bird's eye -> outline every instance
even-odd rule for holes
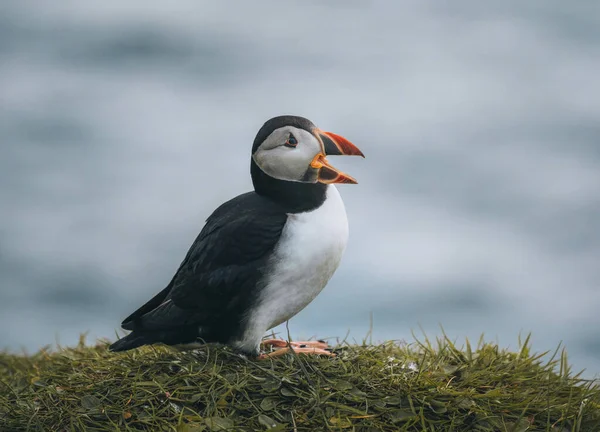
[[[296,138],[290,133],[289,137],[288,138],[284,144],[287,147],[295,148],[298,144],[298,142]]]

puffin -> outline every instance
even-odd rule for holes
[[[123,351],[146,345],[160,343],[179,346],[216,343],[228,346],[243,355],[261,358],[279,356],[292,349],[296,352],[321,355],[333,355],[324,341],[303,341],[293,342],[276,339],[263,339],[266,332],[298,314],[322,291],[338,267],[347,244],[349,231],[345,207],[335,184],[357,184],[353,177],[333,167],[326,156],[347,155],[364,156],[359,148],[342,136],[321,130],[309,120],[300,116],[282,115],[266,121],[255,137],[251,151],[250,170],[254,190],[240,195],[222,204],[209,216],[169,284],[161,291],[122,321],[121,328],[131,332],[109,346],[110,351]],[[261,348],[272,348],[268,354],[261,353]]]

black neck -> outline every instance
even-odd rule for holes
[[[326,195],[327,185],[320,183],[305,183],[279,180],[269,176],[260,169],[252,158],[251,163],[251,174],[254,187],[256,193],[269,198],[284,208],[287,213],[299,213],[313,210],[319,207],[325,201]]]

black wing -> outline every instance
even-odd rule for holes
[[[169,285],[152,299],[123,321],[122,325],[124,329],[139,331],[152,331],[178,328],[184,326],[227,326],[228,320],[239,323],[241,317],[252,300],[255,288],[262,277],[269,256],[279,239],[287,219],[285,211],[275,203],[251,191],[222,204],[207,220],[206,224],[190,249]]]

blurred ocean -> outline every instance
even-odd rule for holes
[[[363,150],[368,159],[335,159],[335,164],[357,178],[359,186],[340,186],[350,220],[351,238],[343,263],[326,290],[289,324],[293,336],[364,338],[373,313],[373,339],[412,339],[410,332],[422,326],[430,336],[441,335],[439,324],[458,342],[481,335],[514,349],[519,333],[533,332],[534,350],[552,350],[563,340],[576,370],[588,368],[587,377],[600,373],[600,2],[592,1],[568,2],[553,0],[496,2],[372,1],[235,2],[183,1],[154,4],[144,1],[40,1],[0,3],[0,348],[34,350],[51,343],[73,344],[81,333],[114,339],[120,320],[167,284],[208,215],[219,203],[250,189],[249,154],[254,135],[267,118],[286,113],[306,116],[323,128],[347,136]]]

